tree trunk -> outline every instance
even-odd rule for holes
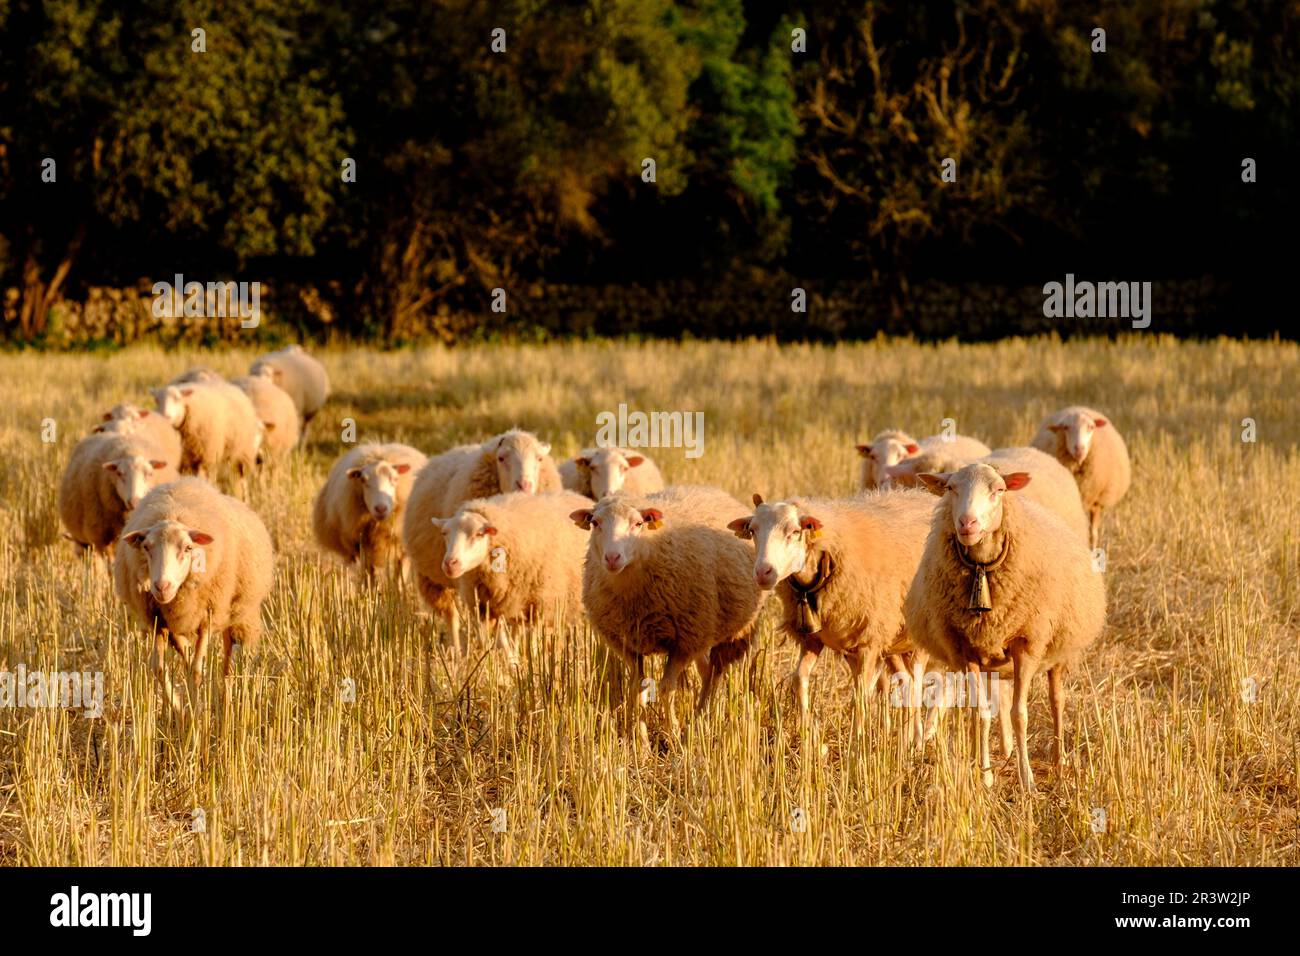
[[[58,301],[61,288],[75,262],[86,233],[85,224],[80,224],[68,244],[53,274],[47,282],[43,277],[38,254],[38,242],[33,239],[27,249],[22,272],[22,296],[19,314],[19,323],[22,336],[28,340],[43,333],[47,326],[49,309]]]

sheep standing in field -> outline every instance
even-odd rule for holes
[[[300,424],[295,406],[288,394],[265,378],[257,376],[242,376],[231,380],[231,384],[243,391],[250,399],[262,428],[263,439],[259,449],[258,462],[286,457],[297,445],[300,438]]]
[[[453,648],[460,650],[460,620],[456,605],[456,585],[441,569],[446,546],[441,531],[433,519],[450,518],[465,501],[517,491],[527,494],[563,491],[558,472],[548,445],[529,432],[513,429],[477,445],[460,446],[429,459],[414,483],[402,528],[402,542],[416,576],[417,587],[428,606],[449,624]]]
[[[728,527],[741,538],[755,540],[754,580],[762,590],[775,589],[782,604],[782,629],[803,650],[791,680],[803,717],[809,712],[809,677],[821,652],[826,646],[846,657],[857,693],[865,667],[871,670],[870,684],[886,683],[886,666],[895,673],[905,673],[903,654],[911,650],[903,624],[902,603],[921,559],[933,509],[933,498],[920,491],[876,491],[848,499],[813,499],[766,503],[755,493],[755,513],[732,521]]]
[[[249,375],[266,378],[288,394],[299,414],[304,435],[308,424],[324,405],[329,395],[330,387],[328,375],[323,365],[299,346],[295,344],[260,357],[250,365]]]
[[[91,434],[76,444],[61,480],[59,491],[60,514],[69,536],[83,550],[92,549],[111,558],[114,545],[131,511],[153,487],[177,477],[175,466],[165,458],[165,454],[144,434],[107,432]]]
[[[188,663],[191,697],[203,680],[208,640],[219,633],[223,642],[223,677],[229,677],[233,644],[249,649],[261,635],[260,607],[271,590],[275,560],[270,537],[259,517],[243,503],[224,495],[200,478],[184,478],[154,488],[130,515],[114,564],[115,590],[142,626],[155,636],[149,664],[174,710],[182,710],[180,694],[173,686],[164,662],[168,645],[173,646]]]
[[[676,726],[670,701],[685,670],[694,663],[703,681],[696,708],[703,710],[727,666],[746,655],[763,597],[755,581],[751,550],[726,527],[727,517],[744,509],[729,495],[715,488],[674,486],[644,497],[609,496],[590,508],[579,509],[571,516],[578,526],[591,531],[583,578],[583,602],[594,629],[633,669],[629,714],[643,740],[647,736],[641,709],[647,701],[643,684],[645,655],[665,653],[668,658],[658,688],[671,725]]]
[[[313,505],[313,532],[321,546],[360,566],[371,581],[379,570],[390,564],[406,564],[400,536],[405,508],[417,473],[426,461],[422,452],[403,444],[363,444],[339,457]]]
[[[954,670],[974,672],[1012,670],[1013,686],[1010,708],[1021,783],[1026,790],[1034,789],[1027,740],[1027,696],[1031,679],[1042,670],[1047,672],[1054,728],[1054,761],[1060,770],[1064,745],[1064,676],[1066,668],[1102,633],[1106,614],[1104,585],[1083,539],[1050,511],[1019,493],[1034,480],[1027,472],[1000,473],[988,464],[975,463],[954,473],[922,474],[921,481],[942,500],[935,509],[925,551],[905,602],[905,624],[918,650],[914,664],[914,693],[919,687],[927,656],[933,656]],[[978,759],[985,784],[992,785],[989,743],[991,716],[987,707],[981,709]]]
[[[560,622],[581,608],[583,563],[589,537],[574,525],[570,517],[574,511],[591,506],[592,500],[580,494],[568,491],[536,495],[517,492],[464,502],[451,518],[434,519],[446,543],[442,566],[445,576],[456,582],[461,603],[480,612],[496,625],[497,642],[511,666],[517,666],[517,656],[505,626],[541,620]]]
[[[235,476],[235,484],[242,498],[246,492],[246,477],[255,464],[262,431],[251,400],[239,389],[227,382],[207,384],[169,385],[154,391],[159,411],[180,433],[182,444],[181,472],[206,478],[215,476],[222,465],[228,465]]]
[[[109,412],[104,413],[102,421],[92,429],[94,433],[139,434],[153,443],[162,453],[161,457],[173,470],[178,471],[182,460],[182,447],[180,433],[167,418],[155,411],[126,403],[114,406]]]
[[[946,438],[942,435],[931,436],[917,441],[904,432],[897,430],[885,430],[876,435],[869,444],[861,444],[854,446],[862,460],[859,484],[860,490],[870,490],[889,487],[892,483],[887,469],[928,450],[973,460],[990,453],[989,447],[976,439],[959,435]]]
[[[562,463],[558,469],[564,487],[595,500],[620,491],[633,495],[649,494],[664,489],[664,481],[655,463],[645,454],[625,449],[611,447],[586,449],[577,456]]]
[[[199,384],[213,384],[227,381],[224,377],[212,369],[205,367],[192,367],[174,378],[167,384],[172,385]]]
[[[972,463],[985,463],[1001,473],[1026,472],[1035,479],[1024,490],[1021,497],[1032,500],[1056,514],[1083,541],[1088,541],[1088,521],[1074,481],[1065,468],[1051,456],[1031,447],[1011,447],[997,449],[985,456],[971,459],[942,450],[931,449],[891,467],[888,472],[899,487],[921,487],[921,473],[955,472]]]
[[[1073,405],[1045,418],[1031,445],[1055,457],[1075,478],[1089,521],[1091,548],[1099,545],[1101,520],[1104,511],[1115,506],[1127,492],[1131,481],[1131,468],[1125,440],[1109,419],[1093,409]]]

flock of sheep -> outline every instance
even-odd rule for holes
[[[1027,740],[1027,693],[1032,677],[1046,671],[1054,726],[1054,755],[1059,769],[1063,746],[1064,671],[1103,630],[1107,605],[1095,553],[1103,514],[1124,496],[1131,478],[1127,449],[1116,427],[1100,412],[1076,405],[1048,417],[1029,446],[993,450],[973,438],[948,434],[917,440],[898,430],[884,431],[862,446],[861,490],[852,497],[765,502],[757,493],[750,509],[717,488],[666,484],[644,451],[594,447],[557,466],[546,443],[518,428],[429,457],[403,444],[362,444],[337,459],[313,504],[313,531],[320,545],[375,576],[386,568],[411,576],[422,599],[445,624],[453,650],[464,652],[459,623],[466,613],[483,616],[505,660],[518,663],[510,629],[528,622],[586,620],[634,674],[627,713],[639,739],[645,739],[644,709],[658,697],[674,730],[672,696],[691,665],[702,679],[696,707],[704,709],[727,666],[747,656],[766,597],[776,591],[782,630],[802,648],[791,683],[803,717],[809,709],[808,678],[823,648],[844,656],[858,689],[905,687],[909,734],[918,746],[937,729],[938,707],[921,720],[923,683],[931,665],[976,678],[989,672],[1010,678],[1012,690],[980,705],[976,752],[983,781],[991,785],[991,711],[999,710],[1002,752],[1017,759],[1021,785],[1033,790]],[[228,381],[207,369],[193,369],[153,392],[158,410],[119,404],[76,446],[63,478],[58,501],[69,538],[111,561],[116,591],[152,638],[151,667],[176,711],[184,703],[164,664],[169,645],[186,659],[191,694],[203,678],[208,639],[219,633],[229,674],[232,646],[255,643],[275,564],[271,540],[260,517],[242,502],[247,474],[260,462],[288,455],[329,395],[324,366],[296,345],[255,360],[247,376]],[[668,658],[658,684],[643,679],[647,655]]]

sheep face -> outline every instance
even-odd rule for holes
[[[258,359],[251,365],[249,375],[256,377],[261,377],[278,386],[283,386],[283,371],[272,363],[262,359]]]
[[[447,578],[455,579],[483,565],[487,560],[493,544],[493,538],[499,532],[484,515],[471,511],[461,511],[450,519],[432,519],[440,528],[444,536],[445,547],[442,569]]]
[[[640,466],[645,460],[643,456],[625,453],[618,448],[600,448],[594,452],[576,459],[577,465],[590,473],[592,497],[597,500],[607,495],[616,493],[624,487],[627,475],[631,468]]]
[[[111,461],[105,462],[102,466],[111,475],[116,492],[128,510],[133,509],[155,484],[155,472],[166,467],[166,461],[152,461],[140,456],[127,456]]]
[[[593,509],[580,509],[569,516],[578,526],[592,532],[591,547],[600,565],[611,574],[618,574],[633,563],[643,542],[643,536],[660,528],[663,520],[662,513],[654,508],[637,509],[619,498],[605,498]]]
[[[395,464],[383,460],[370,462],[363,466],[351,468],[347,473],[348,477],[360,486],[365,506],[370,515],[377,521],[382,521],[392,516],[396,508],[397,484],[398,477],[410,471],[411,466],[407,464]]]
[[[859,455],[868,460],[873,478],[878,487],[889,487],[892,480],[886,470],[920,451],[919,445],[905,436],[899,437],[900,433],[893,433],[887,436],[879,436],[869,444],[856,446]]]
[[[1003,476],[988,464],[976,463],[967,466],[956,472],[935,474],[923,473],[918,476],[930,492],[945,498],[940,507],[948,507],[958,541],[969,548],[979,544],[1000,529],[1003,515],[1002,501],[1004,492],[1018,490],[1028,484],[1030,477],[1028,473],[1018,472]]]
[[[959,470],[961,463],[937,450],[926,450],[910,456],[886,468],[886,473],[889,480],[887,487],[915,488],[920,486],[921,482],[918,476],[922,473],[936,473]]]
[[[102,420],[104,422],[141,419],[147,417],[150,411],[126,402],[115,406],[103,415]]]
[[[144,551],[149,565],[148,591],[161,606],[172,602],[192,572],[201,573],[204,569],[203,547],[213,542],[213,536],[199,530],[188,528],[177,521],[161,521],[147,529],[134,531],[122,537],[125,542]]]
[[[1088,456],[1095,430],[1108,424],[1108,419],[1092,416],[1081,410],[1072,410],[1059,414],[1047,428],[1057,434],[1066,452],[1075,462],[1082,464]]]
[[[534,436],[525,432],[512,431],[491,442],[485,452],[493,457],[497,471],[500,491],[504,493],[517,491],[532,494],[539,490],[541,464],[550,451],[549,444],[541,442]]]
[[[822,528],[822,523],[814,516],[801,514],[797,505],[785,502],[764,503],[758,502],[753,516],[732,521],[727,527],[740,537],[754,539],[756,547],[754,579],[761,590],[770,590],[787,577],[803,570],[808,560],[810,542]]]
[[[158,412],[170,422],[175,427],[179,428],[183,423],[187,409],[185,399],[193,393],[193,387],[170,385],[162,388],[153,390]]]

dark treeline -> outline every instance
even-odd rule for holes
[[[918,283],[1038,285],[1065,277],[1143,281],[1210,279],[1226,292],[1207,332],[1294,332],[1291,277],[1300,113],[1300,0],[1121,0],[1091,4],[1053,0],[783,4],[641,0],[461,2],[454,0],[0,0],[0,289],[8,289],[6,336],[39,340],[56,305],[94,286],[128,286],[181,273],[200,282],[238,278],[312,290],[346,334],[397,339],[432,329],[453,338],[477,321],[520,322],[522,313],[490,314],[491,289],[502,287],[518,302],[540,286],[781,281],[867,282],[896,317],[905,316]],[[720,335],[696,324],[682,302],[681,329]],[[956,182],[940,181],[945,157],[955,160]],[[1244,159],[1257,162],[1257,182],[1243,182]],[[654,159],[656,182],[643,182],[644,159]],[[787,334],[798,337],[803,317],[790,313]],[[345,160],[355,161],[355,182],[345,182]]]

